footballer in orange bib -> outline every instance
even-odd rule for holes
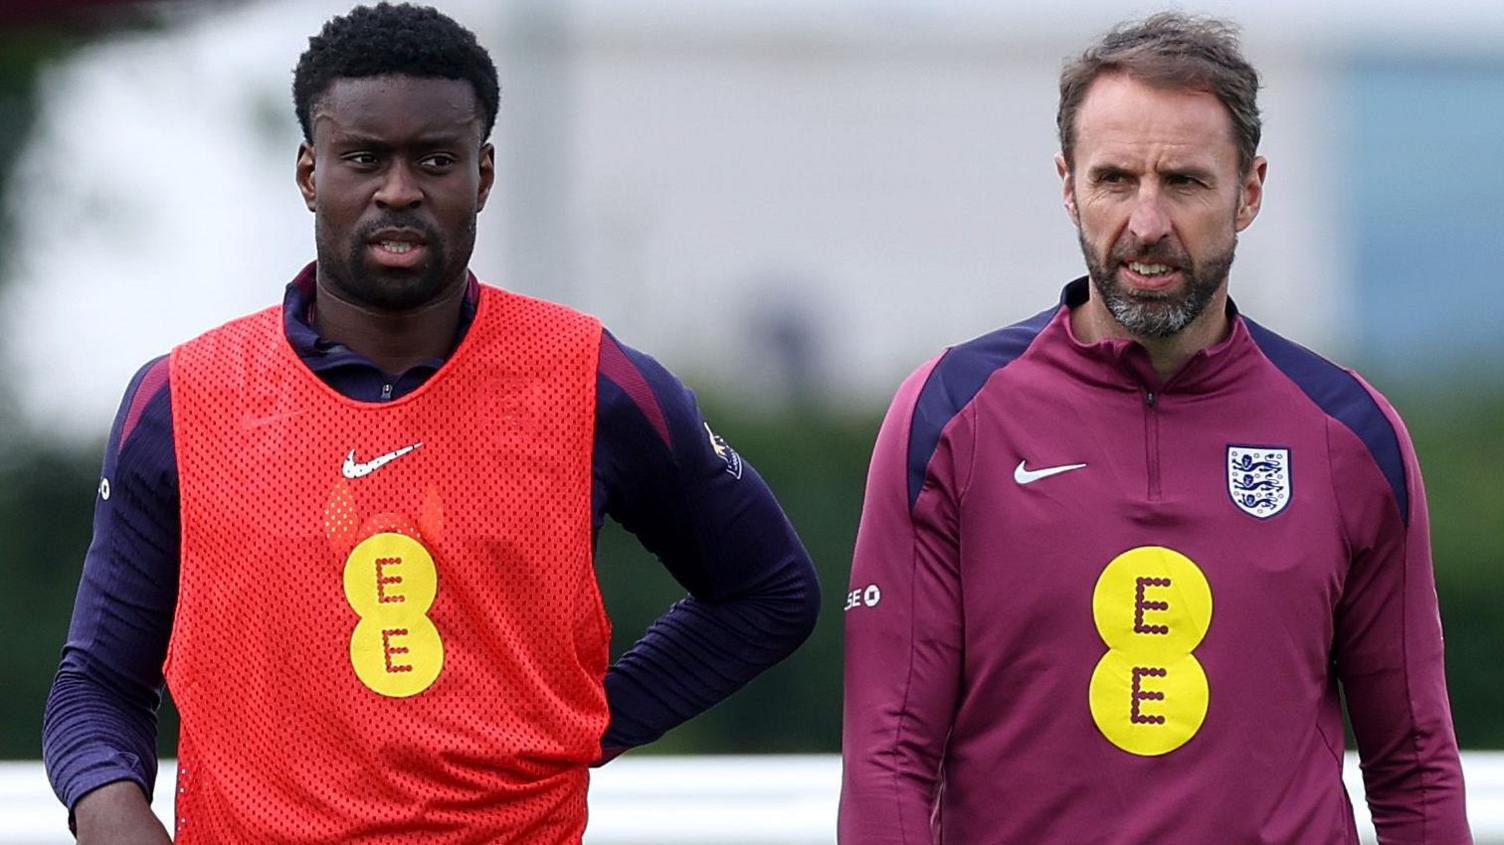
[[[293,102],[302,132],[294,181],[313,219],[317,257],[287,287],[281,305],[228,323],[145,365],[128,388],[108,442],[72,624],[43,720],[47,774],[83,845],[359,844],[576,845],[586,831],[588,771],[700,714],[793,651],[812,631],[819,588],[809,556],[756,469],[707,426],[692,392],[657,361],[617,340],[592,316],[480,283],[467,267],[496,170],[491,135],[500,101],[496,67],[470,31],[430,7],[381,4],[331,19],[310,41],[293,75]],[[683,588],[657,620],[610,661],[610,627],[597,585],[595,543],[607,517],[629,530]],[[159,821],[148,803],[157,787],[156,713],[166,683],[182,715],[173,819]]]

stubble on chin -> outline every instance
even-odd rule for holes
[[[353,245],[346,263],[345,292],[354,302],[379,310],[396,312],[418,309],[443,295],[447,273],[447,252],[442,243],[431,239],[427,245],[429,252],[428,260],[420,266],[409,269],[396,269],[373,266],[367,261],[365,242],[359,242]]]
[[[341,299],[377,311],[398,312],[416,310],[442,297],[449,282],[455,277],[464,277],[467,260],[455,267],[447,244],[430,230],[427,234],[428,261],[411,269],[386,268],[374,264],[369,257],[365,238],[358,238],[341,249],[331,246],[321,231],[316,236],[320,278]]]
[[[346,240],[336,241],[336,236],[324,228],[321,216],[315,223],[315,237],[320,279],[343,299],[374,310],[396,312],[416,310],[443,297],[454,284],[463,284],[468,277],[468,267],[475,243],[478,226],[478,214],[472,213],[462,225],[446,235],[430,222],[393,215],[369,221]],[[389,268],[376,264],[368,253],[368,234],[386,226],[399,226],[416,229],[422,232],[429,253],[424,263],[411,269]]]
[[[1145,338],[1166,338],[1181,332],[1202,314],[1225,283],[1234,257],[1237,240],[1235,234],[1226,251],[1199,263],[1191,261],[1187,255],[1172,248],[1125,248],[1117,244],[1109,250],[1105,260],[1100,260],[1086,238],[1084,231],[1078,228],[1078,238],[1093,289],[1115,320],[1133,336]],[[1152,260],[1156,250],[1161,256],[1173,254],[1183,277],[1183,286],[1177,291],[1135,291],[1120,281],[1119,266],[1123,257],[1132,254]]]

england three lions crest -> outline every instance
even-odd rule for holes
[[[1289,452],[1288,448],[1279,448],[1229,445],[1227,449],[1227,477],[1228,491],[1236,507],[1257,518],[1267,519],[1283,511],[1292,499],[1292,489]]]

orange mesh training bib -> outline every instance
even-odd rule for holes
[[[599,322],[565,308],[482,286],[477,315],[458,351],[420,390],[388,404],[359,403],[340,396],[307,369],[284,338],[281,309],[273,308],[228,324],[176,349],[171,360],[172,409],[181,493],[182,555],[179,598],[165,673],[182,716],[176,820],[178,843],[577,843],[585,826],[587,773],[608,720],[603,684],[610,636],[592,567],[591,476]]]

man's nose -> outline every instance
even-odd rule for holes
[[[1129,231],[1141,244],[1155,244],[1171,233],[1171,224],[1163,202],[1163,198],[1156,188],[1149,186],[1141,190],[1136,200],[1129,222]]]
[[[422,200],[422,192],[410,168],[404,162],[396,161],[388,170],[383,181],[374,198],[377,205],[382,208],[405,209],[417,206]]]

